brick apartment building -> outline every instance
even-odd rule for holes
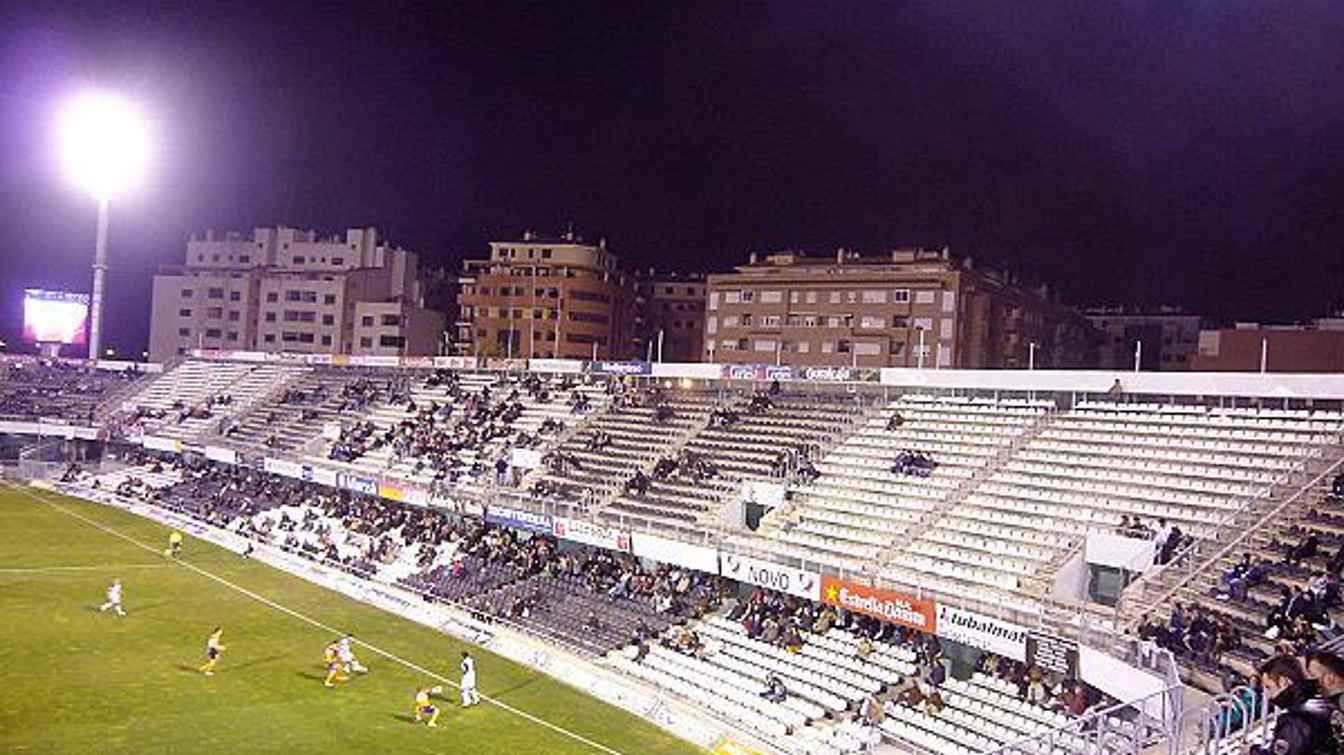
[[[153,280],[150,360],[165,361],[195,348],[370,355],[421,355],[438,353],[444,327],[444,315],[424,307],[416,254],[381,242],[375,228],[349,229],[344,236],[321,236],[313,231],[280,227],[255,229],[250,239],[238,231],[189,239],[184,264],[163,269]]]
[[[1318,319],[1309,325],[1273,326],[1250,323],[1239,323],[1233,328],[1202,330],[1199,335],[1198,351],[1193,360],[1192,370],[1201,371],[1228,371],[1259,372],[1263,360],[1265,371],[1280,373],[1344,373],[1344,331],[1338,318]]]
[[[732,273],[709,275],[704,349],[707,360],[725,363],[777,363],[798,366],[1013,368],[1088,367],[1095,365],[1096,332],[1081,314],[1052,300],[1044,287],[1027,287],[999,273],[974,267],[970,260],[955,259],[947,249],[914,248],[866,256],[844,250],[823,258],[795,251],[758,255]]]
[[[646,353],[635,315],[638,292],[634,276],[620,268],[618,257],[607,250],[605,241],[590,245],[571,232],[558,237],[543,237],[529,231],[518,240],[490,242],[490,259],[465,261],[458,300],[460,305],[457,340],[460,353],[491,357],[595,359],[642,359]]]

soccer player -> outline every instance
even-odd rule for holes
[[[460,688],[463,708],[479,703],[481,699],[476,690],[476,674],[475,661],[467,651],[463,651],[460,665],[461,673],[461,679]]]
[[[220,641],[222,634],[222,627],[216,627],[208,638],[206,651],[207,659],[206,663],[201,666],[199,670],[206,676],[213,676],[216,665],[220,654],[225,648]]]
[[[324,683],[325,687],[334,687],[336,681],[348,681],[349,677],[342,673],[343,671],[340,655],[340,641],[333,641],[324,648],[324,659],[327,669],[327,675]]]
[[[107,589],[107,601],[99,607],[100,612],[105,612],[112,608],[118,616],[126,616],[122,606],[122,583],[118,577]]]
[[[169,547],[165,551],[165,556],[178,558],[182,547],[183,535],[178,531],[174,530],[169,537]]]
[[[368,669],[360,663],[353,653],[352,647],[353,635],[346,635],[339,641],[338,652],[339,656],[346,674],[350,674],[355,672],[362,673],[367,673]]]
[[[431,695],[442,693],[442,687],[437,686],[420,689],[416,695],[414,708],[415,722],[419,723],[427,717],[428,718],[427,727],[437,727],[437,719],[441,711],[431,703]]]

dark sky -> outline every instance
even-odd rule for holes
[[[160,264],[179,261],[191,231],[282,223],[331,231],[368,223],[433,261],[480,253],[490,237],[573,224],[643,266],[721,269],[755,249],[947,245],[991,264],[1050,281],[1074,303],[1173,302],[1217,317],[1294,318],[1319,314],[1344,302],[1344,5],[1330,0],[1244,0],[1011,3],[995,1],[618,3],[320,4],[288,10],[271,3],[100,3],[4,3],[0,12],[0,337],[18,329],[18,290],[29,284],[86,290],[96,208],[61,180],[50,144],[52,117],[63,95],[91,83],[115,88],[141,100],[156,119],[157,153],[149,184],[113,205],[110,344],[138,350],[147,332],[149,275]]]

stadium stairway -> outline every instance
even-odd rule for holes
[[[1239,629],[1244,645],[1223,655],[1222,665],[1244,676],[1252,676],[1258,663],[1276,652],[1276,642],[1265,637],[1265,618],[1279,599],[1279,588],[1304,589],[1312,576],[1324,570],[1329,559],[1344,543],[1344,518],[1340,517],[1342,501],[1331,493],[1332,479],[1344,469],[1344,448],[1335,445],[1320,459],[1313,459],[1295,485],[1278,487],[1270,497],[1252,510],[1230,521],[1219,536],[1197,543],[1169,566],[1155,570],[1124,590],[1120,610],[1133,629],[1148,615],[1165,624],[1174,603],[1193,604]],[[1245,554],[1275,564],[1263,582],[1249,589],[1245,601],[1225,596],[1218,581]],[[1321,539],[1320,553],[1296,568],[1281,564],[1287,549],[1313,532]],[[1189,682],[1205,690],[1221,692],[1220,669],[1193,665],[1189,669]],[[1336,623],[1344,627],[1344,608],[1337,606],[1330,613]]]

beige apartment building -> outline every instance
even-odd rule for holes
[[[213,232],[188,240],[185,264],[163,269],[153,281],[150,359],[162,362],[196,348],[278,352],[401,355],[436,354],[442,338],[444,315],[424,308],[416,254],[380,241],[375,228],[349,229],[344,236],[321,236],[315,232],[281,227],[255,229],[250,239],[235,231],[217,237]]]
[[[705,359],[704,341],[706,294],[706,280],[703,274],[682,275],[650,273],[638,281],[637,318],[642,336],[646,342],[645,357],[666,362],[699,362]]]
[[[1096,338],[1090,324],[1079,313],[1054,301],[1044,287],[1028,287],[1000,273],[975,267],[969,259],[956,259],[948,249],[907,248],[870,256],[842,250],[824,258],[794,251],[757,255],[731,273],[709,275],[704,346],[706,360],[732,364],[782,364],[794,366],[826,366],[964,368],[1090,367],[1094,365]]]
[[[491,242],[489,259],[466,261],[460,282],[458,336],[460,353],[491,357],[524,358],[613,359],[643,358],[644,350],[635,316],[636,287],[634,277],[620,268],[618,257],[607,250],[605,242],[588,243],[571,232],[557,237],[543,237],[529,231],[517,240]]]

